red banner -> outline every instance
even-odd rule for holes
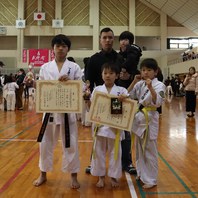
[[[23,49],[22,60],[23,63],[26,63],[27,61],[27,49]]]
[[[36,66],[41,66],[45,63],[49,61],[49,50],[47,49],[29,49],[29,63],[33,63],[35,67]]]

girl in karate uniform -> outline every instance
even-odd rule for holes
[[[157,141],[159,125],[159,114],[156,108],[161,106],[165,98],[165,93],[166,89],[165,85],[156,78],[158,70],[158,66],[157,61],[151,58],[143,60],[140,65],[141,75],[136,75],[134,80],[128,88],[131,98],[138,100],[139,108],[136,114],[133,122],[132,131],[136,136],[136,159],[137,179],[142,181],[144,183],[143,188],[151,188],[157,185],[158,167],[158,158]]]

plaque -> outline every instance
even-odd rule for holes
[[[122,113],[116,114],[112,114],[111,111],[111,104],[112,98],[115,98],[115,95],[106,94],[102,92],[95,91],[93,97],[91,101],[91,106],[88,115],[88,121],[101,125],[106,125],[111,127],[120,129],[122,130],[131,131],[134,116],[137,110],[137,101],[128,98],[122,101],[122,105],[121,110],[122,108]]]

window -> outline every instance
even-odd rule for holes
[[[193,47],[191,46],[195,47],[198,46],[198,38],[168,38],[167,41],[167,49],[189,49]]]

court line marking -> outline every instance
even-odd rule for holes
[[[2,147],[13,140],[13,139],[17,139],[15,138],[19,136],[22,134],[27,131],[27,130],[31,128],[37,124],[40,123],[40,120],[36,122],[29,126],[25,128],[20,132],[14,136],[10,138],[4,142],[0,144],[0,149]]]
[[[131,175],[129,173],[125,172],[125,176],[127,181],[130,193],[132,198],[137,198],[137,194],[134,187],[133,182],[131,178]]]
[[[30,163],[35,156],[39,153],[39,149],[37,149],[22,165],[17,170],[7,181],[0,189],[0,193],[4,192],[13,182],[22,171],[28,164],[29,163]]]
[[[191,195],[192,198],[196,198],[195,193],[191,191],[189,187],[187,185],[176,172],[171,166],[165,159],[166,158],[162,158],[164,157],[158,152],[158,155],[160,158],[166,165],[173,174],[178,180],[186,190],[189,195]]]
[[[7,126],[7,127],[0,130],[0,134],[1,133],[7,130],[7,129],[15,127],[18,123],[21,123],[21,120],[18,121],[14,123],[16,124],[12,124],[11,122],[11,125]],[[29,115],[22,115],[22,121],[26,121],[29,117],[30,115],[33,116],[31,115],[35,115],[37,114],[33,113]]]
[[[180,194],[188,193],[190,195],[194,198],[196,198],[195,194],[197,193],[192,192],[184,182],[177,174],[174,170],[162,156],[159,152],[158,155],[161,159],[167,166],[179,181],[184,187],[185,188],[187,192],[180,192]],[[32,125],[28,127],[23,130],[19,133],[13,137],[9,139],[7,139],[7,141],[2,143],[1,145],[0,143],[0,147],[11,141],[24,141],[26,140],[19,139],[15,139],[15,137],[16,137],[23,133],[28,129],[32,127],[34,125]],[[133,191],[130,190],[134,188],[133,182],[132,181],[130,177],[130,179],[131,180],[127,180],[128,185],[130,184],[131,188],[129,188],[131,193],[134,191],[132,190]],[[143,191],[142,192],[142,188],[138,185],[139,187],[140,193],[143,198],[145,195],[146,194],[151,194]],[[77,142],[94,142],[91,140],[80,140]],[[158,192],[155,194],[160,194],[164,192]],[[28,139],[31,141],[35,141],[36,140]],[[0,139],[1,140],[6,140],[4,139]],[[128,176],[125,177],[128,178]],[[169,192],[166,193],[169,194]],[[1,188],[0,191],[1,193]],[[156,193],[151,193],[154,194]],[[39,121],[40,123],[40,120]],[[131,184],[132,183],[132,186]],[[129,181],[129,183],[128,182]]]

